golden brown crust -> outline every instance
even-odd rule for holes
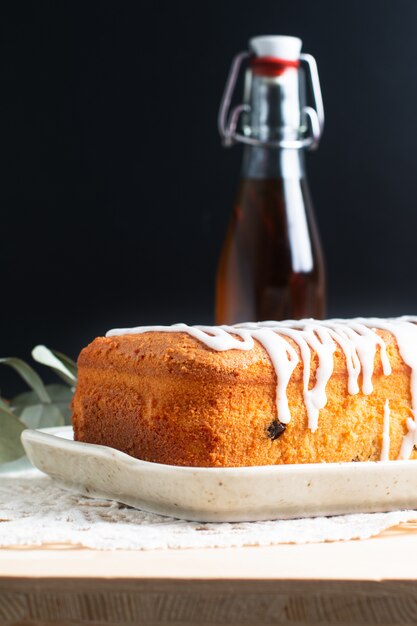
[[[384,405],[388,397],[391,409],[390,458],[397,458],[406,426],[406,419],[411,416],[410,369],[402,360],[394,337],[386,331],[377,331],[386,343],[393,372],[389,377],[383,375],[379,351],[376,356],[373,380],[374,390],[371,395],[349,395],[347,389],[347,373],[345,356],[339,347],[334,354],[334,371],[326,389],[328,402],[320,412],[318,431],[312,433],[307,426],[307,416],[303,398],[302,380],[303,368],[301,359],[292,376],[287,391],[292,417],[283,434],[273,441],[268,430],[277,419],[275,398],[276,374],[266,351],[258,342],[250,351],[230,350],[219,352],[211,349],[186,333],[152,332],[96,339],[81,352],[79,359],[79,381],[73,403],[73,423],[76,440],[108,445],[145,460],[176,465],[205,466],[237,466],[294,463],[379,460],[381,451]],[[313,353],[311,383],[313,385],[318,357]]]

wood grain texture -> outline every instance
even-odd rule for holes
[[[263,625],[290,624],[296,626],[307,624],[363,625],[413,624],[417,623],[417,585],[413,582],[386,581],[382,583],[341,581],[290,581],[187,581],[161,580],[157,582],[124,580],[98,580],[44,579],[32,584],[29,590],[26,581],[5,579],[0,582],[0,623],[11,626],[46,624],[93,624],[162,626],[168,624],[179,626],[199,625],[203,626],[256,624]]]

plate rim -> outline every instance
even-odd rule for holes
[[[313,475],[324,470],[328,473],[345,469],[349,467],[351,472],[360,471],[366,468],[372,471],[376,471],[382,467],[390,467],[400,470],[410,465],[414,460],[363,461],[356,463],[352,462],[283,464],[256,466],[222,467],[204,467],[182,466],[158,463],[138,459],[112,447],[103,445],[77,441],[59,436],[59,432],[73,430],[71,425],[33,429],[28,428],[21,432],[21,440],[26,452],[26,440],[29,444],[32,442],[61,447],[65,449],[77,447],[80,449],[93,446],[95,454],[107,457],[111,456],[122,462],[139,466],[144,470],[165,472],[168,470],[183,474],[195,473],[202,474],[212,474],[216,473],[234,475],[237,471],[240,475],[270,473],[282,474],[298,472],[302,473],[310,471]]]

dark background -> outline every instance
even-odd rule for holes
[[[222,149],[216,127],[218,105],[233,54],[246,48],[248,37],[259,34],[288,34],[300,36],[318,62],[326,113],[326,129],[318,152],[308,156],[308,174],[328,267],[329,316],[417,313],[416,187],[417,157],[417,2],[413,0],[369,0],[342,2],[322,0],[281,0],[198,2],[69,2],[10,3],[1,7],[1,182],[0,186],[1,356],[17,355],[27,359],[34,344],[41,343],[76,356],[82,346],[111,327],[183,321],[192,323],[213,321],[215,269],[239,174],[242,148]],[[5,370],[0,373],[0,388],[16,384],[16,375]]]

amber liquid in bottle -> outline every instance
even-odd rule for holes
[[[238,191],[235,205],[220,258],[216,286],[216,324],[229,324],[251,321],[315,318],[323,318],[325,314],[325,281],[323,257],[314,218],[307,182],[304,175],[303,155],[301,150],[280,151],[264,149],[263,154],[254,154],[254,148],[247,148],[246,163]]]

